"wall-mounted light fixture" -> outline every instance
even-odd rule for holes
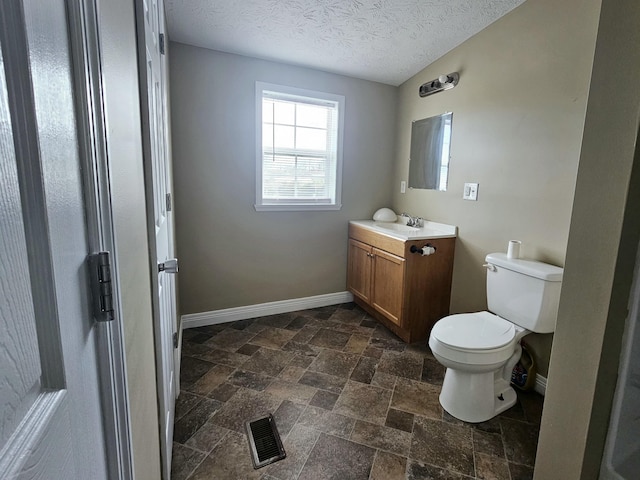
[[[441,91],[450,89],[454,87],[458,84],[459,80],[459,72],[454,72],[447,75],[440,75],[438,78],[426,83],[422,84],[419,88],[419,93],[420,97],[425,97],[430,95]]]

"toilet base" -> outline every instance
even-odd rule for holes
[[[478,423],[486,421],[501,413],[514,405],[517,400],[516,392],[502,376],[502,368],[495,372],[477,373],[471,373],[447,368],[439,400],[444,410],[456,418],[471,423]]]

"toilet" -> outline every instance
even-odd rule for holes
[[[520,340],[529,333],[550,333],[555,330],[563,268],[531,260],[509,258],[504,253],[493,253],[486,256],[488,311],[450,315],[436,322],[430,334],[429,345],[434,356],[447,369],[439,399],[445,411],[463,421],[477,423],[487,421],[516,404],[516,393],[510,385],[511,373],[521,355]]]

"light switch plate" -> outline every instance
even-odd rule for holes
[[[476,201],[477,201],[478,189],[479,184],[477,183],[465,183],[464,188],[463,195],[463,199],[467,200]]]
[[[406,191],[406,181],[401,181],[400,184],[400,193],[405,193]]]

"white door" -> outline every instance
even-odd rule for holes
[[[86,257],[88,253],[78,142],[76,131],[65,0],[7,0],[0,3],[0,424],[0,479],[108,479],[101,409],[96,350],[97,328],[91,314]]]
[[[155,245],[158,268],[156,316],[156,335],[158,379],[163,475],[168,480],[170,471],[175,401],[176,393],[174,347],[174,335],[177,330],[177,320],[175,282],[174,275],[177,271],[177,263],[174,259],[173,230],[173,220],[171,210],[171,181],[167,146],[165,81],[163,77],[163,66],[160,42],[163,20],[163,6],[160,0],[143,0],[144,47],[146,62],[146,72],[148,116],[145,133],[148,137],[147,157],[150,157]]]

